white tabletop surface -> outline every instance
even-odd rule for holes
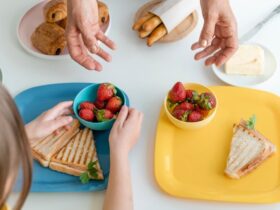
[[[14,95],[27,88],[43,84],[67,82],[102,82],[109,81],[123,88],[128,94],[131,100],[131,104],[144,112],[145,119],[141,136],[137,145],[131,153],[130,157],[135,209],[140,210],[151,210],[190,209],[195,210],[252,209],[256,210],[265,209],[280,209],[280,204],[264,205],[250,205],[210,202],[175,198],[167,195],[160,190],[155,180],[153,172],[154,139],[159,110],[166,92],[175,81],[197,82],[207,85],[225,85],[217,79],[211,70],[205,68],[202,62],[193,61],[194,54],[190,49],[191,44],[197,40],[203,23],[200,10],[199,11],[199,23],[190,36],[178,42],[170,44],[156,44],[150,48],[145,45],[144,41],[139,39],[135,32],[131,30],[134,13],[145,1],[137,0],[107,0],[106,3],[110,6],[112,21],[112,26],[109,35],[118,45],[118,49],[113,54],[113,62],[104,64],[104,71],[100,73],[87,71],[69,59],[64,61],[51,61],[39,59],[25,52],[18,43],[16,35],[16,27],[20,17],[27,9],[39,2],[35,0],[23,0],[19,1],[13,0],[6,1],[0,0],[0,67],[3,71],[4,83],[10,91]],[[96,193],[31,193],[23,209],[46,210],[72,210],[77,209],[86,210],[101,209],[104,197],[104,192]],[[231,0],[232,6],[237,18],[239,33],[241,35],[259,21],[280,3],[280,0],[247,0]],[[269,47],[280,63],[280,14],[270,22],[253,40]],[[271,91],[280,95],[280,70],[278,66],[277,73],[268,81],[255,88]]]

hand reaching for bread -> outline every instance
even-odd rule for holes
[[[64,50],[67,45],[71,56],[74,60],[86,68],[89,69],[101,70],[102,68],[101,64],[91,57],[90,52],[101,57],[106,61],[110,61],[111,59],[110,55],[97,45],[99,40],[110,48],[114,50],[115,44],[105,36],[101,28],[109,22],[109,10],[106,4],[95,0],[86,0],[80,1],[68,0],[50,0],[45,5],[42,12],[44,16],[45,21],[36,28],[31,37],[31,41],[34,47],[44,54],[49,55],[60,55]]]
[[[32,142],[37,141],[35,140],[41,139],[49,135],[54,132],[58,132],[58,129],[71,123],[73,119],[70,115],[72,114],[72,101],[65,101],[67,102],[62,102],[58,104],[49,110],[45,112],[38,117],[34,120],[29,123],[25,126],[28,138]]]
[[[162,38],[167,34],[167,30],[166,28],[159,17],[153,14],[149,13],[147,13],[136,21],[133,26],[133,30],[135,30],[139,32],[140,39],[141,38],[147,38],[147,44],[148,46],[152,46],[154,43],[158,41]]]
[[[115,49],[116,47],[115,43],[106,36],[101,29],[98,22],[98,6],[96,0],[82,0],[84,1],[68,0],[68,11],[69,15],[68,20],[68,24],[66,30],[66,34],[68,49],[73,60],[83,66],[87,69],[101,71],[103,66],[91,56],[89,52],[97,55],[107,61],[111,61],[111,56],[104,50],[100,47],[98,43],[99,41],[103,43],[111,49]]]

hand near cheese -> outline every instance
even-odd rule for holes
[[[97,55],[102,58],[106,61],[111,62],[111,56],[99,46],[98,41],[102,42],[110,48],[115,49],[116,47],[113,41],[108,38],[102,31],[99,26],[98,19],[98,8],[96,0],[68,0],[68,20],[66,30],[66,35],[68,47],[69,52],[71,56],[75,61],[89,70],[93,70],[102,71],[102,65],[91,56],[89,52]]]
[[[199,60],[206,57],[205,65],[210,65],[215,64],[219,66],[223,65],[234,53],[238,47],[237,28],[235,18],[233,13],[230,7],[228,0],[200,0],[202,12],[204,19],[204,25],[200,35],[199,41],[192,45],[192,51],[201,48],[205,48],[199,52],[195,55],[195,59]]]
[[[72,106],[73,102],[71,101],[65,101],[67,102],[62,102],[58,104],[49,110],[43,113],[38,117],[34,120],[27,124],[25,127],[27,134],[28,137],[31,142],[36,140],[41,139],[49,135],[54,132],[57,132],[58,129],[65,126],[67,127],[68,124],[72,122],[73,118],[68,115],[72,114]]]

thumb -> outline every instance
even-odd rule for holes
[[[65,116],[58,118],[54,120],[50,121],[49,126],[49,133],[51,133],[62,127],[67,125],[73,121],[73,117],[69,116]]]
[[[214,36],[216,23],[217,23],[217,18],[212,16],[205,18],[204,23],[204,25],[201,32],[199,43],[201,47],[207,47],[211,42]]]

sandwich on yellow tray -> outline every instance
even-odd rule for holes
[[[235,124],[233,130],[233,134],[230,152],[228,158],[226,167],[225,172],[230,178],[237,179],[247,174],[252,171],[265,161],[269,157],[276,152],[276,147],[272,144],[273,143],[253,128],[256,120],[255,115],[247,122],[243,120],[238,124]]]
[[[31,144],[33,157],[38,160],[41,165],[63,173],[69,174],[75,176],[86,176],[86,181],[81,180],[85,183],[90,179],[88,178],[100,180],[104,179],[102,170],[98,161],[98,159],[92,131],[88,128],[80,129],[80,123],[75,119],[70,126],[70,129],[63,128],[58,135],[52,134],[45,138]]]

